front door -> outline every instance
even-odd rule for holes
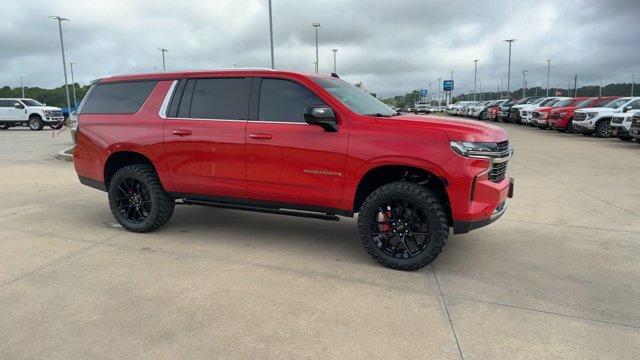
[[[247,123],[246,134],[247,168],[247,190],[249,198],[271,202],[303,205],[311,207],[335,208],[339,206],[342,196],[348,137],[349,133],[345,122],[338,119],[340,126],[338,132],[327,132],[318,126],[306,124],[302,113],[306,106],[326,104],[319,97],[303,85],[290,79],[255,78],[252,96],[252,119]],[[259,101],[256,107],[255,100]]]
[[[207,78],[183,80],[178,87],[171,105],[170,113],[165,121],[164,132],[165,150],[164,159],[177,193],[217,197],[246,198],[246,174],[245,131],[248,108],[248,101],[251,79],[242,77],[231,78]]]

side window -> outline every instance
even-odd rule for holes
[[[196,79],[193,91],[189,115],[190,118],[216,119],[246,119],[248,110],[249,86],[249,81],[245,78],[213,78],[211,79]]]
[[[0,100],[0,107],[13,107],[13,104],[16,102],[12,100]]]
[[[632,107],[630,108],[632,109],[640,109],[640,99],[633,101],[632,102],[627,105]]]
[[[158,81],[135,81],[133,82],[109,83],[96,85],[80,111],[84,114],[127,114],[136,113],[140,108],[156,85]]]
[[[305,107],[313,105],[324,105],[324,102],[303,86],[288,80],[272,79],[262,79],[260,93],[260,102],[259,107],[258,120],[266,121],[289,122],[305,122],[303,114]]]

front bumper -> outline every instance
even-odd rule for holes
[[[64,121],[64,117],[60,116],[61,117],[44,117],[43,120],[46,123],[57,123],[62,122]]]
[[[460,234],[467,233],[471,231],[488,225],[496,221],[505,213],[506,209],[506,198],[497,206],[489,218],[477,220],[467,221],[454,220],[453,223],[454,234]],[[509,178],[509,184],[508,189],[506,195],[507,198],[512,198],[514,191],[514,184],[515,182],[513,178]]]
[[[630,128],[629,133],[630,136],[636,139],[640,139],[640,126],[636,125],[632,125]]]
[[[591,121],[587,120],[586,121],[578,122],[574,121],[573,124],[575,130],[579,132],[591,132],[595,130],[595,126]]]
[[[612,136],[616,137],[629,137],[630,135],[630,129],[628,129],[623,125],[616,125],[612,124],[611,128],[612,132]]]

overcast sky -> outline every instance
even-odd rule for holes
[[[307,72],[314,72],[315,52],[313,22],[320,22],[320,73],[330,73],[333,67],[331,48],[339,49],[337,58],[338,74],[352,82],[363,81],[368,90],[386,96],[401,94],[419,88],[437,87],[438,77],[448,78],[453,69],[457,93],[473,88],[473,60],[478,58],[478,80],[484,90],[496,90],[502,76],[506,88],[507,66],[507,45],[501,40],[516,37],[512,55],[511,89],[522,87],[522,70],[529,70],[528,86],[546,85],[546,59],[551,58],[551,86],[566,87],[575,73],[579,74],[579,86],[599,83],[602,75],[606,82],[630,82],[633,73],[640,75],[640,0],[614,1],[582,0],[539,1],[317,0],[273,0],[275,68]],[[106,75],[153,71],[162,67],[160,47],[167,47],[167,70],[198,69],[233,67],[270,67],[268,13],[268,0],[120,0],[98,1],[76,0],[36,1],[10,1],[2,6],[3,18],[0,22],[0,85],[19,86],[19,76],[23,74],[26,86],[55,87],[63,83],[57,22],[49,19],[48,15],[59,15],[72,20],[63,23],[67,60],[76,63],[76,81],[83,83]]]

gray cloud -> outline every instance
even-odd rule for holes
[[[556,1],[443,1],[405,0],[387,1],[345,0],[325,1],[273,0],[276,68],[312,72],[315,59],[315,39],[311,22],[320,22],[320,72],[330,73],[333,63],[331,49],[338,48],[338,73],[351,82],[363,81],[368,89],[387,96],[427,87],[430,81],[435,90],[438,77],[446,78],[453,69],[458,91],[467,91],[473,87],[473,59],[479,59],[478,76],[484,90],[496,90],[502,76],[506,88],[507,47],[501,40],[512,37],[518,39],[513,48],[511,88],[522,87],[522,70],[527,69],[529,86],[546,85],[546,58],[552,58],[551,86],[565,87],[576,72],[581,85],[598,84],[602,75],[606,82],[629,82],[632,73],[640,73],[639,55],[640,5],[637,0],[617,1],[576,0]],[[63,23],[68,60],[77,63],[77,80],[83,83],[105,75],[151,71],[162,66],[158,47],[168,48],[167,70],[194,69],[241,66],[269,66],[269,44],[267,0],[170,1],[166,0],[141,0],[92,2],[77,0],[52,0],[46,1],[22,1],[3,7],[4,16],[0,26],[0,85],[17,86],[19,76],[23,75],[27,86],[53,87],[63,83],[57,25],[48,15],[66,16],[73,21]]]

